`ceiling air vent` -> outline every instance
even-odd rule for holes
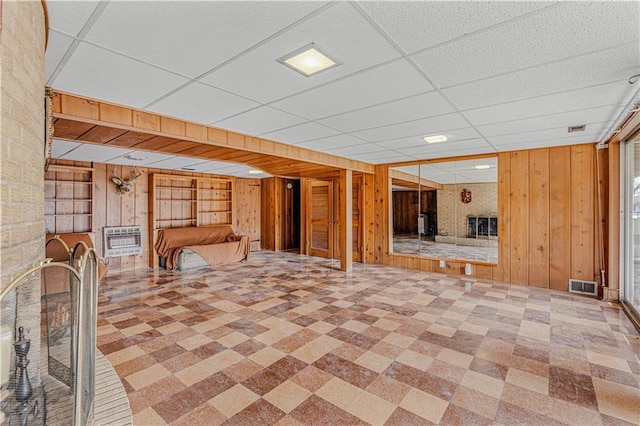
[[[585,130],[586,129],[586,125],[577,125],[575,126],[569,126],[568,129],[568,133],[576,132],[580,132]]]
[[[116,257],[128,255],[137,255],[142,253],[142,245],[141,226],[127,226],[125,227],[106,227],[103,229],[104,237],[104,257]]]
[[[576,293],[585,295],[598,296],[598,286],[597,282],[580,280],[574,279],[569,279],[569,293]]]

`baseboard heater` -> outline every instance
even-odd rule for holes
[[[138,255],[142,253],[142,243],[141,226],[125,226],[123,227],[107,227],[103,228],[104,240],[104,257],[116,257],[128,255]]]
[[[569,292],[572,293],[582,294],[585,295],[598,296],[598,283],[593,281],[589,281],[573,279],[569,279]]]

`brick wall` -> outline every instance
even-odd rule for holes
[[[443,189],[437,191],[437,205],[438,233],[445,231],[451,236],[466,237],[467,229],[467,215],[497,215],[497,183],[475,183],[473,184],[459,184],[443,185]],[[472,201],[468,203],[461,202],[461,191],[464,189],[470,190],[472,194]]]
[[[0,173],[0,267],[2,288],[8,285],[12,279],[44,259],[43,174],[44,96],[44,45],[45,35],[43,6],[40,1],[4,1],[0,3],[1,13],[1,64]],[[2,323],[13,324],[17,296],[20,307],[18,314],[18,325],[23,325],[31,339],[30,365],[28,369],[32,382],[38,383],[40,332],[39,320],[40,306],[40,279],[32,279],[29,284],[20,286],[18,294],[9,294],[2,302]]]

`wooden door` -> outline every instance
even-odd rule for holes
[[[333,229],[333,183],[330,181],[311,181],[309,185],[308,195],[309,199],[308,206],[310,207],[309,216],[309,230],[308,234],[309,242],[309,255],[331,258],[333,257],[334,234]]]

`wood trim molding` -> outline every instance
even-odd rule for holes
[[[457,156],[437,158],[433,159],[414,160],[401,162],[389,163],[384,164],[385,166],[392,167],[410,166],[422,164],[433,164],[438,163],[455,161],[472,160],[488,158],[496,158],[498,155],[498,153],[489,153],[487,154],[477,154]]]
[[[418,189],[418,185],[419,187],[425,190],[433,190],[431,189],[439,190],[443,189],[443,185],[440,183],[426,179],[422,179],[417,176],[407,173],[393,169],[389,169],[389,177],[392,181],[392,185],[397,185]]]
[[[213,160],[245,163],[276,176],[305,177],[320,177],[335,173],[339,170],[348,170],[369,174],[374,174],[374,165],[367,163],[299,147],[161,115],[62,92],[56,90],[53,105],[53,112],[56,119],[56,138],[89,143],[126,147],[131,149],[151,151]]]
[[[41,0],[44,15],[45,35],[45,51],[47,50],[48,44],[50,28],[49,23],[49,19],[48,8],[46,2],[46,0]]]

